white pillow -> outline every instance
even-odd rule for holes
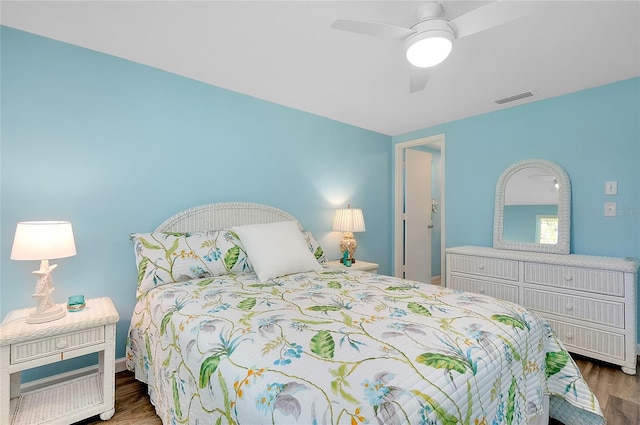
[[[293,220],[266,224],[256,224],[233,227],[244,247],[250,262],[260,281],[262,282],[289,274],[311,271],[321,271],[322,267],[310,251],[307,243],[301,231]]]

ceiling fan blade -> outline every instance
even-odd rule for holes
[[[544,1],[527,1],[497,0],[497,1],[471,11],[448,22],[454,30],[457,39],[471,35],[509,22],[526,16],[532,14],[543,7],[548,2]]]
[[[389,24],[367,21],[343,19],[338,19],[332,24],[332,28],[357,33],[391,39],[403,40],[408,36],[416,32],[414,30]]]
[[[409,86],[410,93],[413,93],[421,91],[425,88],[429,78],[431,69],[429,68],[423,68],[411,66],[410,73],[410,82]]]

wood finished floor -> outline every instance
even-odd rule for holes
[[[640,373],[633,376],[623,373],[619,368],[581,357],[573,356],[586,380],[598,399],[607,420],[607,425],[640,425]],[[161,422],[149,400],[145,385],[135,380],[131,372],[121,372],[116,375],[116,411],[114,415],[109,421],[103,422],[97,417],[77,423],[84,425],[161,425]],[[562,425],[558,422],[551,420],[551,425]]]

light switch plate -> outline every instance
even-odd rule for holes
[[[605,184],[605,195],[617,195],[617,181],[607,181]]]
[[[607,202],[605,203],[604,204],[604,216],[616,216],[617,211],[617,206],[615,202]]]

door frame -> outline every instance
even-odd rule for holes
[[[441,250],[441,285],[444,286],[445,281],[445,184],[445,134],[436,135],[394,144],[394,178],[395,182],[394,197],[394,255],[393,268],[395,277],[402,277],[403,265],[404,235],[403,231],[404,179],[404,150],[412,147],[421,146],[440,145],[441,161],[440,198],[439,209],[441,232],[441,238],[440,242]]]

